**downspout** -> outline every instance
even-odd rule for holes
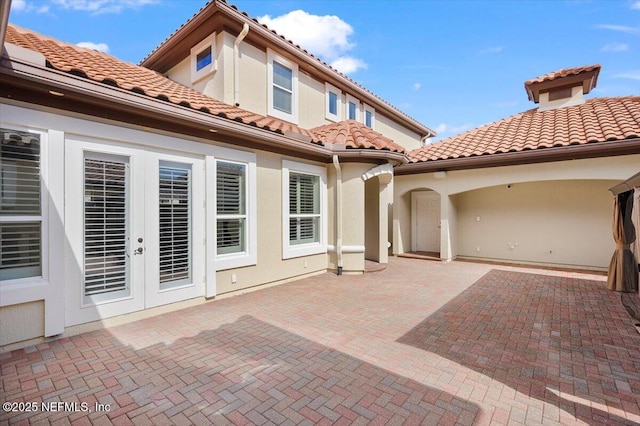
[[[249,32],[249,23],[244,23],[242,30],[236,38],[234,42],[234,74],[233,78],[234,96],[234,104],[236,107],[240,105],[239,101],[240,91],[239,82],[240,78],[239,69],[239,46]]]
[[[333,162],[336,172],[336,229],[336,245],[337,267],[337,274],[338,276],[342,275],[343,266],[342,253],[342,227],[343,217],[342,211],[343,207],[342,202],[342,177],[341,166],[339,162],[338,155],[333,155]]]
[[[0,6],[0,14],[1,12],[0,19],[0,58],[2,55],[6,33],[8,26],[9,15],[11,6],[11,0],[2,0],[2,6]]]
[[[427,135],[421,138],[420,142],[420,146],[422,147],[426,146],[427,141],[430,137],[432,135]]]

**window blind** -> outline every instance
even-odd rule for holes
[[[1,242],[0,265],[0,280],[4,280],[42,276],[41,225],[42,220],[41,213],[40,147],[40,136],[29,132],[19,132],[0,128],[1,150],[0,173],[1,177],[0,194],[0,232]]]
[[[128,257],[127,253],[128,231],[127,215],[128,205],[127,199],[128,185],[128,163],[85,158],[84,163],[84,247],[85,253],[84,292],[85,296],[89,296],[128,289]]]
[[[190,281],[191,247],[191,211],[190,207],[191,187],[191,169],[186,167],[174,167],[162,164],[159,169],[159,203],[160,249],[159,266],[161,289],[170,287]]]
[[[237,253],[245,251],[246,207],[246,164],[217,161],[216,166],[217,241],[217,254]]]

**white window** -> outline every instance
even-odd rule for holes
[[[41,134],[4,129],[0,129],[1,160],[0,165],[1,180],[0,197],[0,239],[1,243],[0,266],[0,281],[43,276],[43,259],[42,244],[43,226],[41,164],[42,153]]]
[[[216,266],[218,270],[227,269],[256,264],[257,257],[256,168],[256,154],[223,148],[216,148],[215,172],[216,202]]]
[[[297,124],[298,120],[298,65],[274,54],[271,50],[267,50],[268,70],[268,114],[274,117],[279,118]]]
[[[323,167],[283,160],[283,259],[316,254],[326,252],[327,219],[326,206],[326,169]]]
[[[208,76],[216,71],[216,61],[215,57],[216,53],[215,48],[215,32],[203,40],[191,49],[190,59],[191,65],[191,82],[194,83]]]
[[[360,113],[360,102],[355,98],[350,95],[347,95],[347,104],[346,119],[351,120],[355,120],[359,121]]]
[[[363,122],[364,124],[372,129],[375,129],[375,109],[365,104],[363,106],[364,115],[363,113]]]
[[[328,83],[325,83],[325,94],[326,114],[325,112],[326,119],[336,122],[340,121],[341,119],[342,92],[340,90]]]

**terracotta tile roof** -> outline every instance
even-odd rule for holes
[[[577,75],[583,73],[591,71],[597,71],[599,72],[601,68],[601,64],[595,64],[590,66],[583,66],[563,69],[548,73],[525,82],[525,86],[531,85],[535,83],[539,83],[547,81],[551,81],[559,78],[566,77],[573,75]]]
[[[535,109],[524,112],[412,151],[407,155],[411,163],[481,156],[502,153],[517,152],[575,145],[581,145],[635,138],[640,138],[640,96],[635,96],[611,98],[596,98],[587,100],[584,104],[543,111]]]
[[[363,124],[354,120],[347,120],[340,122],[321,126],[311,129],[318,139],[326,144],[345,144],[347,149],[372,149],[403,153],[405,152],[404,148],[390,139],[377,132]]]
[[[282,134],[289,133],[298,133],[318,143],[317,138],[309,131],[287,122],[253,113],[218,101],[169,79],[158,73],[149,69],[119,60],[108,54],[58,41],[19,27],[9,24],[6,36],[6,41],[40,53],[46,57],[48,67],[61,71],[83,76],[89,79],[165,101],[267,130]]]

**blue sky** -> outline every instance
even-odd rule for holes
[[[524,81],[558,69],[600,63],[602,68],[597,87],[589,97],[640,95],[640,0],[503,1],[385,1],[381,0],[339,1],[229,1],[241,10],[261,20],[345,72],[351,78],[427,126],[438,131],[440,139],[534,107],[528,100],[523,85]],[[13,0],[10,18],[12,23],[73,44],[81,43],[103,50],[123,60],[137,63],[207,3],[202,0]]]

